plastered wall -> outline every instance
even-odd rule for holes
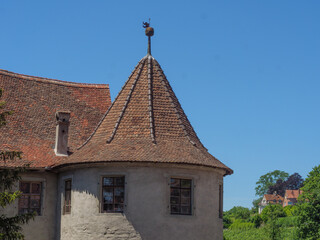
[[[23,225],[23,231],[26,240],[52,240],[56,239],[56,213],[57,191],[57,174],[50,173],[44,172],[36,172],[32,173],[26,173],[22,175],[22,181],[37,182],[42,182],[41,205],[41,216],[36,216],[34,220],[30,220],[29,224]],[[11,204],[6,208],[0,210],[0,213],[8,214],[8,216],[15,216],[18,212],[18,199],[12,204]],[[17,190],[19,184],[17,183],[15,190]]]
[[[136,166],[128,164],[114,164],[95,167],[86,167],[69,169],[59,175],[57,217],[57,239],[68,240],[79,240],[120,239],[171,240],[205,239],[218,240],[222,239],[222,221],[219,217],[219,184],[222,184],[223,172],[214,169],[176,165],[158,165]],[[101,189],[101,180],[103,176],[120,176],[125,176],[125,208],[124,213],[101,213],[100,209]],[[170,200],[170,189],[169,182],[171,177],[184,178],[191,178],[193,182],[193,212],[192,216],[171,215],[169,210]],[[64,183],[65,179],[72,179],[72,207],[71,214],[63,215]]]

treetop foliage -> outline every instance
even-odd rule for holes
[[[299,215],[298,222],[298,232],[300,239],[306,239],[315,240],[320,239],[320,165],[315,167],[308,175],[306,179],[302,188],[303,193],[299,197],[300,204],[298,206],[298,211]]]
[[[280,179],[283,181],[287,180],[287,179],[289,176],[290,175],[286,172],[278,170],[275,170],[275,171],[267,173],[267,174],[261,176],[257,182],[256,181],[257,187],[255,188],[256,192],[256,195],[262,197],[263,197],[264,194],[267,194],[269,187],[273,185]]]
[[[280,195],[284,197],[285,193],[285,191],[289,189],[292,190],[296,190],[301,188],[303,184],[303,178],[298,173],[294,173],[287,178],[287,180],[278,179],[274,185],[269,186],[268,192],[266,193],[271,194],[272,194],[275,192]]]

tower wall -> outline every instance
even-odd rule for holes
[[[65,240],[80,239],[147,239],[158,240],[182,239],[186,240],[190,239],[222,239],[222,220],[219,216],[219,186],[223,180],[223,171],[202,167],[196,167],[177,165],[155,164],[134,165],[127,163],[122,164],[111,164],[98,167],[87,167],[70,169],[60,174],[59,179],[59,195],[57,216],[61,216],[58,223],[59,239]],[[101,179],[105,176],[125,176],[125,208],[123,213],[101,213],[102,183]],[[192,209],[192,215],[170,215],[170,181],[171,177],[192,179],[193,184]],[[63,215],[64,183],[66,179],[72,179],[71,213]]]

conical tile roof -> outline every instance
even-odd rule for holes
[[[60,166],[79,163],[102,162],[144,162],[167,163],[188,164],[204,166],[224,169],[228,175],[233,171],[210,154],[200,141],[185,114],[159,64],[150,54],[141,59],[131,74],[111,106],[106,113],[94,132],[84,144],[73,154],[68,159],[64,159],[56,166]]]

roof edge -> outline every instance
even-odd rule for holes
[[[103,164],[108,163],[133,163],[144,164],[142,163],[151,164],[170,164],[170,165],[174,164],[181,165],[194,166],[198,166],[215,169],[220,169],[226,171],[226,172],[223,176],[229,175],[233,174],[233,170],[227,167],[225,168],[207,165],[191,163],[184,163],[174,162],[176,163],[168,162],[163,162],[143,161],[120,161],[114,160],[116,161],[89,161],[83,162],[67,163],[63,163],[55,165],[50,166],[51,169],[54,170],[60,169],[66,167],[74,165],[96,164],[103,163]]]
[[[6,75],[8,76],[22,79],[32,81],[42,82],[52,84],[67,86],[71,87],[88,88],[94,88],[105,89],[109,89],[109,84],[99,84],[81,83],[65,81],[54,79],[47,78],[34,76],[17,73],[9,71],[2,69],[0,69],[0,74]]]

